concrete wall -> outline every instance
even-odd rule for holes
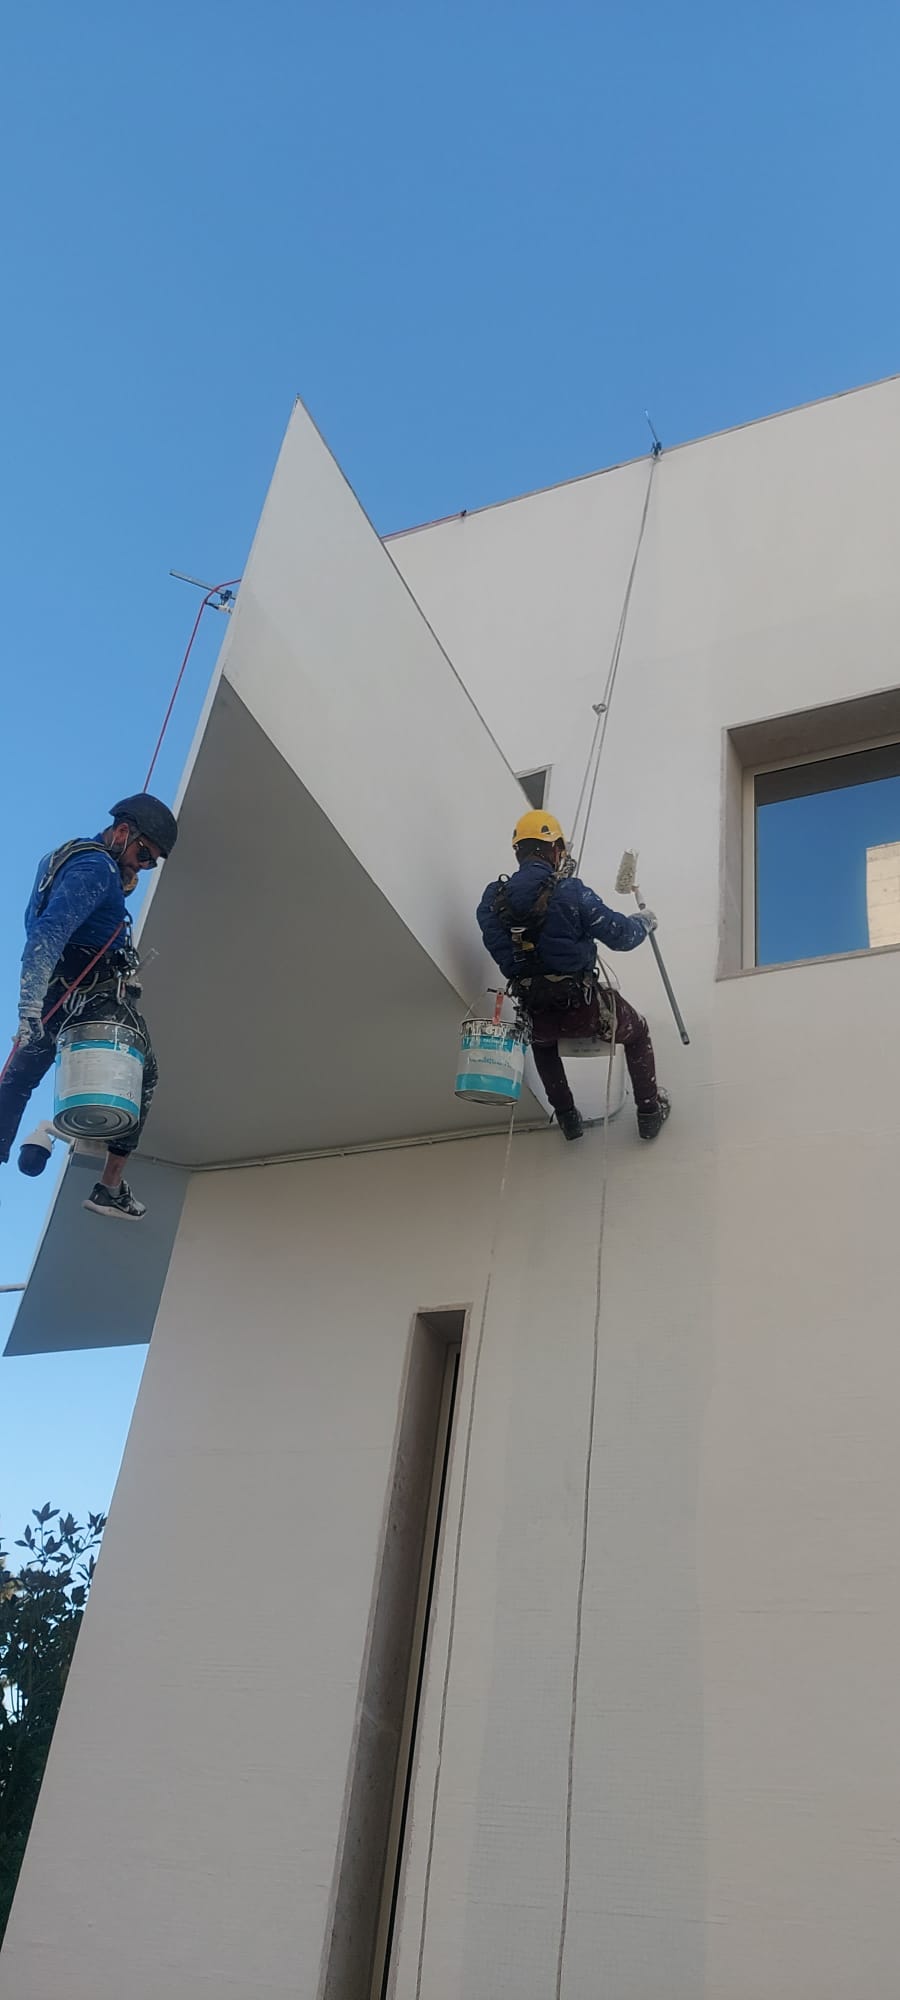
[[[346,480],[305,410],[298,403],[288,427],[229,628],[221,670],[419,943],[467,1000],[477,993],[488,966],[469,914],[483,887],[482,860],[486,839],[506,842],[525,801],[516,779]]]
[[[607,881],[629,837],[676,882],[690,868],[699,918],[709,913],[708,883],[717,866],[718,731],[723,727],[897,685],[898,574],[894,466],[900,435],[900,378],[681,448],[660,461],[632,605],[588,857]],[[643,501],[649,461],[643,461],[391,539],[390,551],[516,769],[552,764],[551,804],[570,815],[582,777],[596,700],[602,691]],[[685,909],[684,890],[670,915]]]
[[[900,1138],[900,956],[896,951],[716,981],[723,729],[894,684],[900,611],[892,504],[900,390],[892,384],[675,453],[660,465],[585,870],[607,886],[623,845],[638,845],[693,1041],[680,1050],[646,950],[620,963],[625,987],[648,1008],[676,1110],[657,1148],[638,1150],[628,1114],[611,1131],[597,1434],[586,1597],[565,2000],[595,1992],[632,2000],[885,2000],[900,1960],[900,1807],[896,1233]],[[504,1147],[492,1140],[196,1179],[192,1185],[0,1974],[2,2000],[170,2000],[315,1994],[328,1916],[409,1324],[414,1311],[481,1298]],[[515,1140],[476,1413],[422,1992],[425,2000],[544,2000],[553,1990],[562,1879],[567,1736],[603,1138],[566,1148],[551,1131]],[[643,465],[406,538],[391,547],[516,767],[555,763],[554,806],[572,809],[642,499]],[[397,2000],[413,2000],[449,1578],[443,1562],[398,1959]],[[456,1451],[447,1525],[454,1531],[461,1464]]]
[[[199,1995],[315,1994],[327,1921],[407,1340],[416,1308],[480,1301],[505,1142],[491,1139],[355,1159],[198,1177],[191,1188],[95,1586],[2,1966],[3,2000],[199,2000]],[[549,1131],[517,1141],[481,1375],[473,1454],[424,1990],[431,1995],[547,1994],[559,1906],[571,1650],[591,1336],[600,1134],[563,1153]],[[686,1271],[664,1299],[642,1255],[636,1184],[669,1188],[662,1255],[681,1273],[680,1237],[703,1204],[698,1182],[679,1170],[685,1135],[645,1162],[622,1123],[612,1129],[615,1160],[595,1550],[590,1597],[575,1896],[623,1868],[617,1817],[594,1794],[599,1772],[623,1803],[646,1782],[649,1751],[668,1803],[641,1827],[628,1803],[634,1871],[646,1864],[645,1900],[668,1874],[673,1828],[687,1829],[677,1868],[685,1899],[656,1920],[667,1963],[685,1964],[683,1991],[695,1990],[703,1907],[701,1694],[696,1531],[698,1443],[708,1385],[709,1309],[705,1280]],[[427,1711],[399,1992],[410,1993],[447,1595],[443,1588]],[[472,1374],[468,1350],[456,1438],[461,1437]],[[457,1449],[449,1515],[453,1530],[461,1462]]]

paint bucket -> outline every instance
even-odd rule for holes
[[[467,1017],[462,1025],[458,1069],[455,1085],[455,1096],[480,1105],[514,1105],[519,1099],[522,1087],[527,1036],[522,1023],[500,1019],[501,998],[492,1018]]]
[[[53,1127],[60,1135],[71,1138],[118,1139],[134,1130],[139,1122],[146,1048],[143,1037],[136,1030],[115,1021],[93,1021],[89,1023],[75,1023],[63,1030],[57,1042]]]

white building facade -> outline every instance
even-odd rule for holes
[[[546,768],[549,809],[572,821],[652,475],[649,459],[380,543],[302,408],[289,428],[181,793],[179,847],[149,903],[143,936],[160,950],[145,993],[164,1076],[134,1180],[152,1207],[146,1230],[98,1247],[75,1164],[63,1178],[10,1351],[154,1337],[0,1966],[1,2000],[587,2000],[886,2000],[900,1965],[900,1663],[897,1240],[900,1177],[899,948],[866,948],[866,838],[861,838],[859,942],[834,942],[831,907],[786,844],[775,920],[799,945],[764,965],[762,812],[891,780],[900,731],[900,584],[894,495],[900,380],[668,452],[656,465],[581,873],[609,899],[622,848],[633,846],[692,1041],[682,1048],[648,947],[614,962],[624,990],[648,1015],[674,1114],[654,1147],[639,1145],[631,1108],[567,1146],[527,1089],[516,1130],[453,1099],[458,1020],[489,979],[472,912],[487,879],[511,865],[509,834],[524,801],[515,774]],[[132,1285],[134,1324],[107,1321],[110,1270]],[[601,1107],[603,1064],[572,1071],[587,1111]],[[578,1705],[569,1763],[579,1603]]]

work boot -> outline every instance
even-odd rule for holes
[[[659,1133],[670,1114],[671,1106],[670,1098],[665,1090],[659,1089],[657,1106],[652,1110],[638,1111],[637,1120],[639,1135],[642,1140],[653,1140]]]
[[[557,1114],[559,1127],[565,1138],[570,1141],[581,1137],[585,1129],[581,1115],[575,1106],[570,1110]]]
[[[91,1194],[82,1204],[85,1210],[100,1216],[136,1221],[143,1218],[146,1212],[146,1206],[136,1199],[124,1178],[117,1190],[108,1189],[101,1181],[96,1183]]]
[[[29,1177],[38,1177],[43,1173],[50,1159],[55,1136],[50,1121],[42,1121],[27,1137],[20,1146],[17,1163],[20,1172]]]

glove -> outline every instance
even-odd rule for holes
[[[648,909],[644,908],[636,912],[637,919],[643,924],[646,936],[650,934],[658,929],[658,921],[656,915]]]
[[[43,1038],[44,1030],[40,1015],[22,1014],[19,1019],[16,1041],[18,1048],[27,1049],[36,1046]]]

